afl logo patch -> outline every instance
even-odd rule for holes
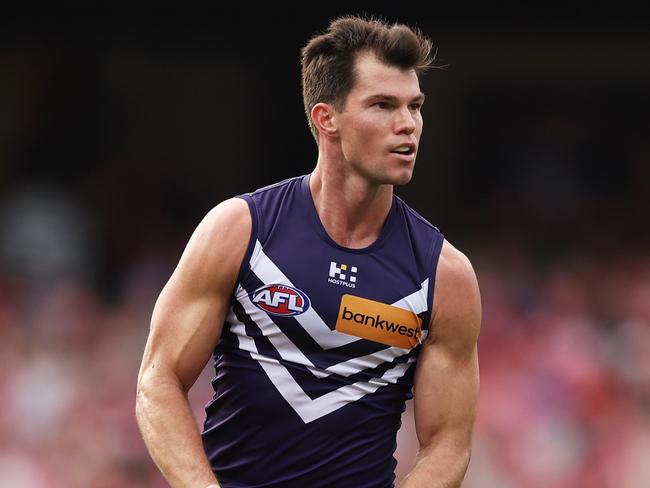
[[[293,316],[301,314],[308,310],[311,302],[305,293],[298,289],[287,285],[270,284],[257,289],[250,296],[252,301],[257,307],[266,312],[274,315],[283,316]]]

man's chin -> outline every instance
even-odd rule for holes
[[[407,184],[411,181],[413,174],[412,170],[407,170],[409,171],[404,171],[390,176],[390,180],[391,178],[390,184],[397,186],[402,186]]]
[[[367,174],[375,184],[384,185],[402,186],[407,184],[411,181],[413,174],[413,168],[401,168],[398,170],[384,172],[383,174]]]

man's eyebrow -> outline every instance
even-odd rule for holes
[[[386,101],[395,103],[399,101],[398,97],[392,95],[382,94],[375,94],[367,97],[367,102],[380,101]],[[411,99],[410,103],[423,103],[425,99],[424,93],[420,93],[412,99]]]
[[[425,100],[425,94],[421,92],[417,96],[412,99],[412,103],[423,103]]]

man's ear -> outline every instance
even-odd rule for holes
[[[338,130],[336,122],[336,112],[334,108],[331,104],[320,102],[315,105],[311,110],[311,118],[314,125],[320,133],[322,133],[327,136],[333,136],[337,134]]]

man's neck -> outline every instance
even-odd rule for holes
[[[379,236],[392,205],[393,185],[379,185],[370,183],[366,178],[352,171],[343,172],[319,161],[310,178],[310,191],[319,217],[323,226],[331,238],[340,245],[350,248],[363,248],[372,244]]]

